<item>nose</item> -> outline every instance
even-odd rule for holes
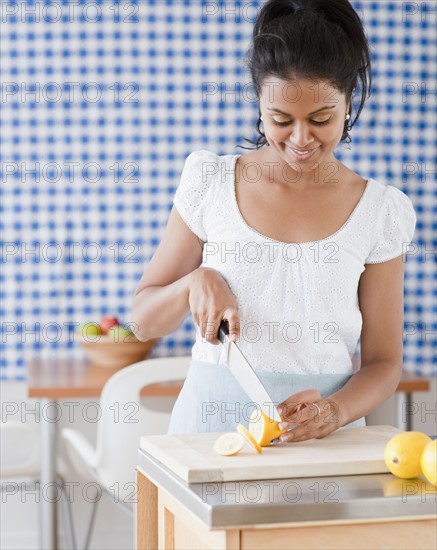
[[[290,142],[295,146],[301,149],[305,149],[306,146],[312,143],[314,139],[311,135],[311,130],[308,124],[304,123],[295,122],[292,126],[292,130],[290,136]]]

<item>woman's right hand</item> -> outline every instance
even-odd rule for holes
[[[229,327],[229,337],[235,341],[240,337],[240,319],[236,297],[231,291],[227,283],[218,271],[210,268],[199,267],[192,272],[189,284],[189,305],[195,322],[198,326],[201,334],[203,338],[212,344],[219,344],[218,333],[219,325],[222,320],[227,320]]]

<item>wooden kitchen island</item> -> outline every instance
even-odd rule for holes
[[[140,550],[173,549],[199,550],[210,549],[267,549],[271,550],[292,549],[435,549],[437,545],[437,490],[423,479],[400,480],[388,473],[369,473],[361,475],[340,475],[234,481],[217,481],[217,472],[212,471],[211,480],[198,483],[189,483],[162,462],[163,457],[140,448],[137,475],[138,488],[136,514],[136,548]],[[184,448],[175,446],[174,451],[175,461],[184,453]],[[235,457],[226,457],[231,469]],[[231,477],[236,474],[229,470]]]

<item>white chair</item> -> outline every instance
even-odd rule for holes
[[[136,494],[135,471],[138,459],[137,455],[141,436],[166,432],[171,413],[152,410],[142,405],[140,396],[141,388],[152,384],[168,381],[185,380],[191,357],[171,357],[147,359],[122,369],[112,376],[105,384],[100,399],[101,416],[97,429],[97,440],[95,449],[80,432],[67,428],[62,429],[62,438],[66,445],[68,455],[75,469],[85,481],[98,483],[104,494],[111,496],[112,500],[121,504],[129,511],[133,511],[132,504]],[[96,497],[85,538],[84,549],[88,548],[99,499]]]

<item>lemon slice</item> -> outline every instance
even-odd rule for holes
[[[249,431],[250,433],[261,447],[270,446],[272,440],[277,438],[288,430],[281,430],[279,427],[279,423],[268,417],[265,413],[258,409],[255,409],[252,413],[249,420]]]
[[[237,454],[242,448],[244,444],[244,439],[240,434],[235,432],[226,433],[218,437],[214,444],[213,448],[216,453],[225,456],[231,456]]]
[[[238,424],[237,429],[238,433],[242,435],[245,439],[258,453],[262,453],[262,449],[261,447],[253,436],[242,424]]]

